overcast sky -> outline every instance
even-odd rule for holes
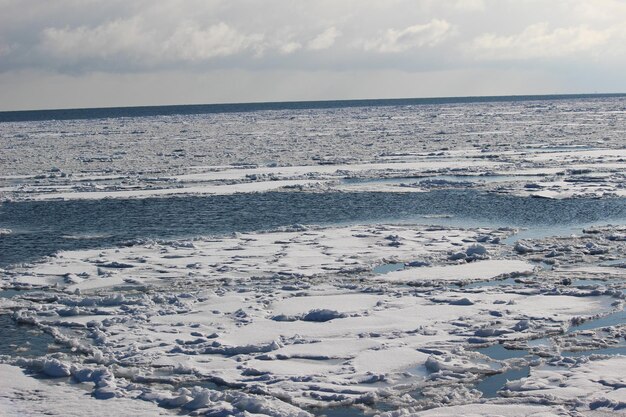
[[[561,93],[626,92],[626,0],[157,0],[0,0],[0,110],[229,102]]]

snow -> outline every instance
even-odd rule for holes
[[[407,282],[424,280],[435,281],[456,281],[461,282],[465,281],[486,280],[490,280],[496,278],[504,278],[512,276],[528,275],[533,272],[534,266],[528,262],[516,260],[486,260],[464,264],[434,267],[424,267],[416,269],[408,269],[400,271],[396,271],[385,274],[383,279],[390,282]]]
[[[585,362],[569,367],[545,367],[532,372],[529,378],[507,383],[508,395],[515,397],[556,398],[566,402],[574,402],[589,409],[602,408],[620,413],[626,408],[626,403],[624,378],[626,367],[626,357],[621,356]]]
[[[296,227],[291,229],[195,239],[191,241],[148,241],[121,248],[63,252],[39,264],[19,268],[10,277],[14,285],[41,278],[61,292],[54,298],[37,303],[15,298],[21,317],[55,335],[62,342],[78,346],[100,364],[112,363],[141,369],[141,374],[171,382],[183,377],[193,386],[206,378],[279,398],[289,397],[293,406],[304,407],[332,402],[359,403],[383,390],[398,390],[399,395],[408,387],[427,386],[429,381],[472,380],[493,372],[494,366],[464,348],[477,343],[524,340],[568,329],[575,320],[607,314],[615,310],[616,294],[581,290],[556,292],[549,288],[526,291],[503,291],[495,287],[469,291],[440,284],[518,277],[528,279],[541,271],[525,258],[549,250],[550,243],[531,242],[536,251],[518,254],[498,241],[511,232],[506,230],[442,228],[412,225],[360,225],[341,227]],[[160,402],[192,404],[184,407],[236,408],[232,399],[216,400],[215,393],[182,394],[170,391],[159,394]],[[75,375],[84,365],[77,358],[54,358],[28,366],[51,376]],[[93,391],[95,398],[117,398],[129,395],[128,386],[145,380],[123,374]],[[417,256],[434,266],[408,267],[404,270],[375,276],[370,269],[388,258],[408,263]],[[456,250],[485,258],[469,262],[448,259]],[[101,283],[141,289],[124,295]],[[591,238],[598,240],[616,231],[609,228]],[[573,236],[571,245],[588,251],[590,244],[580,244]],[[80,282],[64,279],[73,273]],[[65,337],[67,328],[75,330]]]
[[[86,415],[107,417],[113,415],[153,416],[170,415],[174,413],[148,402],[124,398],[116,398],[104,402],[91,397],[84,388],[72,387],[64,383],[38,380],[24,374],[18,367],[0,364],[0,408],[2,415],[7,417],[36,416],[57,416],[61,417],[82,416]]]
[[[107,198],[116,198],[121,199],[136,198],[159,197],[181,195],[225,195],[241,193],[250,193],[265,192],[275,190],[286,187],[301,187],[319,183],[318,181],[296,180],[286,180],[282,181],[260,182],[226,185],[208,185],[187,187],[158,189],[125,190],[81,192],[47,193],[34,196],[34,200],[56,200],[60,199],[65,200],[71,199],[76,200],[97,200]]]
[[[294,225],[271,230],[166,240],[141,237],[121,247],[93,247],[86,234],[72,233],[70,246],[89,249],[64,250],[33,262],[0,270],[0,298],[0,312],[10,325],[0,358],[0,412],[4,415],[165,415],[310,416],[313,409],[338,407],[386,416],[591,416],[624,412],[625,356],[588,353],[623,346],[626,330],[623,322],[604,320],[623,311],[626,246],[624,225],[598,226],[570,236],[539,237],[552,230],[509,244],[514,228],[470,227],[460,218],[454,227],[417,225],[409,212],[400,224],[360,224]],[[84,200],[155,198],[263,193],[401,193],[417,200],[432,190],[471,189],[479,195],[599,201],[626,195],[622,113],[623,99],[563,100],[538,109],[530,103],[481,103],[463,105],[270,112],[85,121],[0,124],[0,200],[44,206],[55,200]],[[529,377],[508,382],[496,398],[483,398],[476,384],[485,378],[519,368],[530,369]],[[498,345],[524,352],[506,359],[490,358],[476,349]],[[8,242],[25,231],[0,225],[0,238]],[[389,264],[401,269],[379,275],[377,267]],[[46,354],[28,356],[35,345]],[[437,212],[420,223],[437,222]],[[38,288],[37,293],[11,290]]]
[[[467,417],[560,417],[564,417],[570,415],[564,410],[557,407],[553,407],[537,405],[527,405],[511,404],[507,405],[491,404],[468,404],[468,405],[439,408],[411,414],[410,415],[417,417],[456,417],[460,415]],[[403,414],[398,414],[399,417]]]
[[[526,242],[533,251],[518,253],[510,246],[499,243],[509,230],[441,228],[413,225],[358,225],[341,227],[298,227],[282,230],[200,238],[189,241],[147,241],[123,248],[63,252],[34,265],[18,268],[10,277],[11,286],[32,282],[52,284],[58,295],[49,299],[15,298],[6,308],[19,309],[18,317],[54,335],[58,342],[78,347],[92,360],[103,365],[116,379],[106,379],[91,395],[107,401],[130,396],[144,376],[170,382],[185,378],[191,387],[206,378],[278,398],[287,398],[298,409],[330,402],[358,403],[383,395],[401,404],[403,392],[438,381],[472,381],[494,372],[494,365],[465,349],[474,344],[505,342],[514,343],[569,329],[574,321],[608,314],[615,310],[622,293],[548,287],[502,290],[495,286],[469,290],[444,285],[515,277],[532,280],[538,273],[557,282],[565,275],[607,269],[599,266],[563,266],[547,271],[536,268],[530,257],[552,253],[555,244],[573,260],[606,242],[615,242],[598,256],[620,257],[625,244],[605,239],[620,229],[608,227],[584,236]],[[212,391],[182,392],[169,390],[147,393],[144,386],[142,398],[195,409],[241,410],[239,400]],[[78,358],[58,356],[42,362],[18,362],[23,366],[53,377],[89,375]],[[418,266],[377,276],[370,270],[387,259],[409,263],[417,257],[434,266]],[[457,251],[484,258],[469,262],[449,259]],[[111,362],[142,370],[132,376],[110,367]],[[476,397],[469,391],[445,394],[471,401]],[[131,290],[128,294],[116,294],[121,283]],[[614,400],[594,397],[588,401]],[[405,409],[415,406],[410,400]]]

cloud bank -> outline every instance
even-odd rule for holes
[[[390,85],[388,96],[425,94],[415,85],[437,73],[442,81],[435,95],[463,95],[474,91],[468,87],[459,87],[457,81],[478,74],[541,81],[539,89],[557,79],[553,92],[625,91],[626,83],[618,74],[626,69],[626,3],[618,0],[555,0],[548,3],[540,0],[390,0],[385,2],[369,0],[321,0],[313,2],[277,0],[254,1],[200,0],[127,1],[115,0],[60,0],[53,2],[30,0],[0,0],[0,87],[7,93],[0,100],[0,109],[21,106],[40,107],[42,102],[56,103],[48,97],[32,97],[27,84],[44,79],[83,82],[90,79],[117,79],[120,85],[134,77],[142,76],[152,79],[177,74],[181,80],[206,80],[194,87],[206,92],[205,101],[246,99],[239,94],[217,96],[210,93],[211,80],[225,82],[224,74],[231,74],[229,84],[237,84],[243,78],[271,81],[282,99],[308,99],[316,94],[296,95],[290,92],[299,79],[358,80],[364,85],[352,85],[349,95],[362,98],[373,89],[365,87],[374,82]],[[399,73],[414,81],[403,87],[385,78]],[[168,102],[168,95],[153,95],[153,104]],[[262,89],[252,86],[247,97],[256,98]],[[501,94],[517,92],[516,84],[502,88]],[[529,85],[527,93],[544,92]],[[61,93],[57,101],[61,107],[65,102]],[[122,94],[118,105],[128,99]],[[275,79],[280,72],[283,81]]]

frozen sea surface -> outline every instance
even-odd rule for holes
[[[601,416],[624,412],[625,361],[626,217],[626,99],[620,95],[532,100],[362,103],[355,105],[285,105],[222,111],[137,109],[137,114],[61,112],[57,121],[37,114],[13,115],[0,129],[0,415],[102,415],[102,410],[112,413],[306,417],[315,415],[450,416]]]

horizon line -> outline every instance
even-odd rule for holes
[[[543,101],[579,98],[599,98],[626,97],[626,92],[620,93],[577,93],[490,95],[418,97],[340,99],[308,100],[264,101],[179,104],[137,105],[125,106],[83,107],[7,110],[0,110],[0,122],[54,120],[66,120],[100,118],[87,113],[100,112],[111,114],[103,117],[144,117],[179,114],[188,115],[210,113],[247,112],[267,110],[285,110],[290,108],[301,109],[322,109],[356,107],[377,103],[382,106],[432,104],[444,104],[511,101]],[[144,113],[132,116],[114,113],[125,110],[135,110]],[[62,117],[57,119],[49,117],[40,117],[46,115],[51,116],[55,114]],[[192,110],[185,112],[172,112],[175,108],[181,110]]]

